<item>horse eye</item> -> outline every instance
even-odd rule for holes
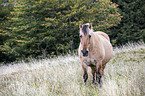
[[[91,38],[91,35],[89,35],[89,38]]]
[[[81,38],[82,38],[82,35],[78,36]]]

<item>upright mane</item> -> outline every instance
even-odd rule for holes
[[[89,31],[93,32],[93,28],[91,24],[91,31],[89,28],[90,23],[87,23],[82,26],[82,30],[84,34],[84,35],[89,34]]]
[[[84,34],[84,35],[88,34],[88,25],[83,25],[82,30]]]

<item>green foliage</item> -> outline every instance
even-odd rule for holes
[[[11,12],[13,8],[11,4],[7,2],[9,1],[5,0],[0,0],[0,62],[8,60],[11,61],[15,60],[10,54],[8,57],[8,54],[6,54],[2,47],[5,43],[5,42],[9,37],[9,33],[8,35],[9,31],[7,28],[8,24],[9,26],[8,19],[9,15],[10,17],[10,12]]]
[[[70,50],[74,50],[74,49],[78,48],[79,43],[79,39],[78,34],[79,29],[78,27],[80,23],[85,23],[89,22],[94,24],[94,30],[100,30],[105,31],[109,27],[117,25],[120,21],[120,15],[118,12],[117,5],[112,3],[108,0],[102,0],[98,1],[94,0],[17,0],[19,1],[12,0],[8,0],[8,4],[14,5],[7,18],[8,19],[6,28],[2,33],[3,34],[9,36],[3,42],[3,43],[0,47],[1,51],[8,56],[12,55],[12,57],[16,58],[13,60],[20,58],[26,58],[30,56],[35,57],[39,55],[42,55],[46,57],[49,55],[58,55],[62,53],[66,53]]]
[[[145,17],[144,19],[145,15],[144,13],[145,11],[145,5],[144,1],[140,0],[111,0],[114,2],[118,4],[120,9],[120,13],[123,17],[121,23],[116,27],[110,28],[112,29],[111,36],[115,44],[119,44],[123,43],[124,44],[129,41],[134,41],[143,40],[145,43]]]

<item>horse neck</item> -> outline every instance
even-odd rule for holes
[[[93,31],[91,34],[91,39],[89,49],[91,52],[95,46],[96,48],[98,44],[99,45],[99,37],[96,33],[95,35]],[[98,47],[99,47],[100,46],[98,46]]]

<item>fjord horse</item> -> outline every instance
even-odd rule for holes
[[[79,54],[80,59],[82,64],[83,72],[83,77],[85,84],[88,78],[88,75],[87,70],[88,66],[91,67],[93,78],[92,83],[95,84],[97,83],[101,88],[102,84],[102,75],[103,77],[105,67],[107,63],[112,58],[113,54],[113,50],[112,46],[110,42],[109,36],[105,33],[100,31],[93,32],[93,28],[91,23],[87,23],[83,25],[80,24],[79,26],[80,30],[80,35],[79,33],[80,39],[80,43],[78,52]]]

